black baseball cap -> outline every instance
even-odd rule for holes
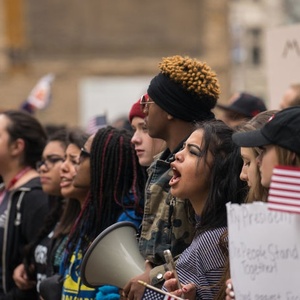
[[[300,155],[300,106],[293,106],[278,112],[271,117],[268,121],[261,129],[247,132],[238,132],[233,134],[232,137],[234,143],[241,147],[258,147],[268,145],[277,145],[287,149]]]
[[[263,100],[260,98],[256,96],[252,95],[248,93],[243,92],[238,94],[238,96],[230,105],[226,106],[227,105],[217,104],[216,106],[221,109],[231,111],[245,116],[246,117],[251,118],[258,114],[259,113],[266,110],[266,107]]]

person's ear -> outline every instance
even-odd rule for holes
[[[174,119],[174,117],[172,115],[168,114],[167,115],[167,119],[170,120]]]
[[[24,151],[25,147],[25,141],[23,139],[19,138],[17,139],[11,143],[10,148],[11,146],[11,152],[12,150],[11,154],[14,156],[17,156]]]

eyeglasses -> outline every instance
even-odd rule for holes
[[[36,163],[36,169],[39,170],[44,164],[46,168],[49,169],[53,168],[56,163],[59,162],[63,162],[64,160],[64,158],[55,156],[47,156],[46,159],[39,161]]]
[[[147,95],[142,95],[142,97],[140,99],[140,108],[143,113],[147,113],[149,109],[149,104],[151,104],[155,103],[154,101],[150,101],[150,99],[148,95],[146,94]]]
[[[81,148],[79,158],[79,163],[80,163],[86,158],[90,158],[91,154],[88,152],[83,148]]]

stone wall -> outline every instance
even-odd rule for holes
[[[43,123],[64,123],[72,125],[78,125],[78,84],[82,78],[89,76],[122,75],[155,75],[158,70],[158,63],[162,57],[178,54],[196,57],[207,62],[218,74],[221,82],[222,96],[220,102],[228,99],[230,78],[229,60],[228,1],[194,0],[185,1],[177,0],[144,1],[132,0],[90,0],[85,2],[77,0],[46,0],[41,2],[30,0],[24,6],[24,12],[26,43],[22,49],[24,60],[21,65],[12,64],[5,70],[0,71],[0,94],[2,107],[17,107],[23,101],[39,78],[52,71],[56,76],[53,86],[53,99],[50,107],[36,115]],[[7,27],[14,21],[3,18],[0,22],[4,22]],[[5,46],[10,50],[9,39]]]

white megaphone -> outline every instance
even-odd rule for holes
[[[91,244],[83,258],[81,268],[81,279],[84,284],[89,287],[98,287],[104,285],[113,285],[122,289],[131,278],[143,273],[145,270],[145,261],[139,251],[136,236],[137,231],[134,225],[130,222],[124,221],[112,225],[99,234],[95,240]]]

